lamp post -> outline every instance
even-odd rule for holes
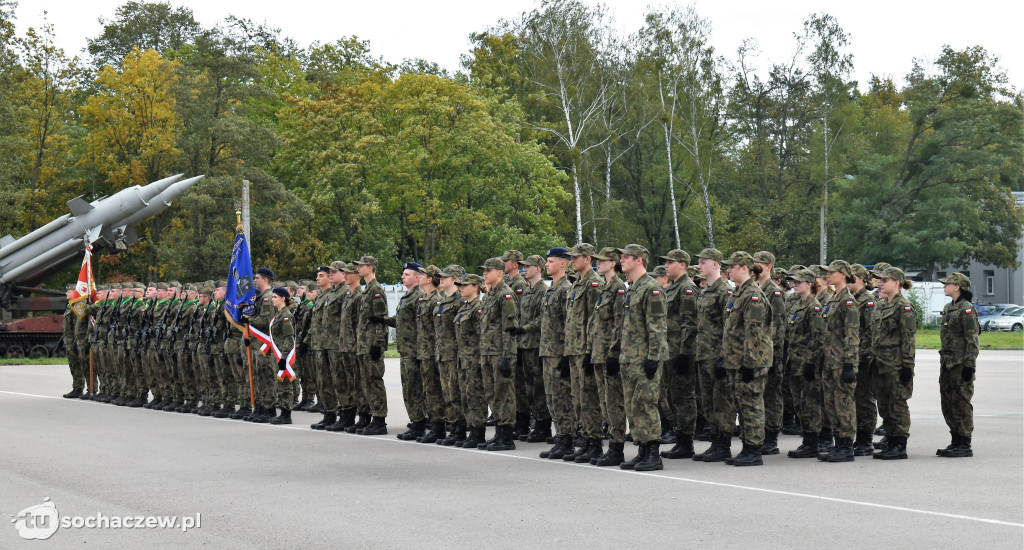
[[[846,174],[842,176],[838,176],[827,181],[823,185],[823,198],[820,209],[820,264],[825,265],[827,253],[827,236],[825,223],[828,193],[828,184],[834,181],[841,179],[851,180],[855,178],[853,175]]]

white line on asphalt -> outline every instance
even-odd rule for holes
[[[1024,528],[1024,524],[993,519],[892,505],[772,489],[651,473],[639,472],[608,468],[594,468],[595,471],[629,475],[638,475],[655,478],[764,493],[846,504],[925,515],[1006,526]],[[555,461],[534,457],[511,454],[484,452],[480,456],[518,459],[549,464],[559,464],[567,466],[575,466],[576,464],[559,460]],[[384,438],[377,436],[363,436],[341,432],[333,435],[352,436],[362,440],[376,441],[392,443],[408,443],[394,438]],[[256,426],[278,429],[284,428],[309,433],[318,433],[300,425],[288,425],[252,424]],[[0,390],[0,394],[5,394],[48,399],[62,399],[62,396],[50,396]],[[473,452],[473,450],[436,445],[419,445],[415,448]],[[210,420],[217,420],[239,424],[230,419],[203,417]]]

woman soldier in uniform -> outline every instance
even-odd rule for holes
[[[457,447],[475,449],[481,443],[485,442],[485,435],[487,412],[487,404],[484,392],[479,350],[480,336],[480,293],[484,283],[483,278],[475,274],[465,274],[456,283],[463,299],[454,319],[456,329],[455,333],[458,347],[458,362],[457,371],[461,403],[469,433],[466,439],[453,443]]]
[[[882,418],[887,440],[886,448],[874,454],[873,458],[885,460],[907,459],[906,446],[911,421],[907,401],[912,396],[916,345],[917,313],[900,290],[911,288],[912,283],[906,280],[903,271],[895,267],[889,267],[882,272],[880,290],[885,299],[878,302],[873,323],[874,335],[874,356],[876,364],[874,390],[879,413]]]
[[[790,303],[787,336],[789,381],[794,404],[802,429],[803,441],[797,449],[789,451],[788,456],[792,458],[816,458],[818,453],[819,436],[822,426],[822,390],[820,376],[824,335],[824,322],[821,316],[822,306],[815,296],[818,291],[815,274],[805,268],[792,273],[793,289],[797,300]]]
[[[272,290],[271,303],[278,312],[270,323],[269,331],[273,344],[280,353],[277,365],[277,374],[276,378],[278,400],[280,404],[281,411],[280,415],[271,419],[270,424],[292,424],[291,409],[294,399],[294,377],[280,377],[279,373],[287,373],[287,359],[294,346],[294,328],[291,309],[292,299],[288,289],[284,287],[276,287]]]
[[[944,284],[945,295],[952,298],[952,302],[944,307],[940,332],[941,349],[939,382],[942,413],[951,433],[952,441],[948,447],[935,451],[938,456],[959,458],[973,456],[971,441],[973,429],[973,407],[971,402],[974,391],[976,359],[979,353],[979,334],[980,328],[975,307],[971,303],[974,294],[969,290],[970,280],[962,273],[954,273],[947,278],[939,280]]]

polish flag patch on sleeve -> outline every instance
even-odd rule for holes
[[[620,295],[626,294],[624,289],[620,289],[616,292]]]
[[[867,307],[874,307],[875,303],[872,301],[868,301],[866,304]]]
[[[909,312],[913,310],[912,306],[905,306],[904,310],[907,312]]]
[[[757,296],[752,296],[751,299],[752,302],[759,302],[759,297]]]
[[[510,294],[506,294],[505,297],[506,300],[510,300],[512,299],[512,295]]]
[[[774,291],[774,295],[777,297],[781,297],[782,295],[783,294],[779,291]]]
[[[593,287],[598,287],[600,283],[598,282],[592,282],[591,285]]]
[[[661,295],[659,290],[655,290],[651,293],[655,296]]]
[[[686,289],[685,292],[687,295],[691,295],[693,294],[693,290],[691,289]]]
[[[820,312],[821,310],[821,308],[817,306],[814,307],[815,312]]]
[[[847,306],[852,306],[854,305],[854,301],[850,300],[849,299],[846,303]]]
[[[973,310],[972,309],[968,309],[964,312],[967,314],[972,314],[973,312]]]

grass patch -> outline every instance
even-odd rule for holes
[[[0,358],[0,365],[44,365],[67,364],[67,359],[64,357],[51,357],[49,358]]]
[[[1024,332],[1012,333],[1014,332],[989,332],[987,331],[980,334],[980,347],[984,350],[1007,350],[1024,349]],[[941,346],[940,338],[938,329],[919,329],[916,338],[916,344],[918,348],[925,349],[939,349]]]

